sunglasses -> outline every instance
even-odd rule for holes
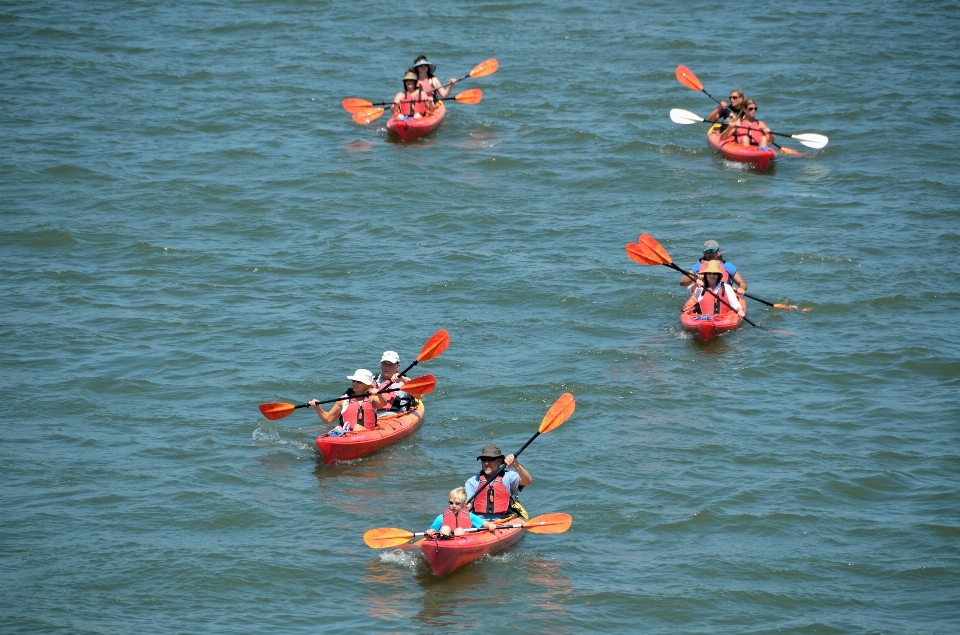
[[[492,462],[499,461],[500,457],[482,457],[480,458],[481,462]]]
[[[461,507],[464,503],[464,501],[448,501],[449,505],[461,505]]]
[[[751,106],[746,108],[747,111],[756,111],[758,110],[757,107],[753,106]]]
[[[709,250],[704,250],[703,254],[711,254],[718,253],[719,250],[717,249],[707,249]]]
[[[730,95],[730,97],[729,97],[731,100],[736,99],[741,99],[743,98],[739,95]]]

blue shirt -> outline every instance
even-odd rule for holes
[[[483,526],[484,520],[471,512],[470,515],[470,520],[473,528],[478,528]],[[439,514],[429,529],[435,531],[439,531],[443,525],[443,514]]]
[[[731,280],[737,272],[737,268],[733,264],[729,262],[723,262],[723,268],[727,271],[729,280]],[[701,265],[701,261],[699,261],[690,268],[695,274],[698,273]]]
[[[520,475],[515,471],[508,471],[503,474],[502,481],[504,486],[514,501],[519,496],[520,488]],[[486,476],[476,475],[467,480],[464,486],[468,499],[474,496],[479,486],[486,480]],[[506,514],[484,514],[480,517],[486,520],[494,520],[502,517]],[[486,491],[486,487],[484,487],[484,492]]]

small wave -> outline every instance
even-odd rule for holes
[[[394,549],[389,551],[383,552],[378,557],[379,561],[386,564],[393,564],[401,566],[408,569],[415,570],[419,569],[422,565],[423,561],[420,555],[419,551]]]

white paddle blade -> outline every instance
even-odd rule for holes
[[[706,121],[696,114],[686,110],[680,109],[670,109],[670,117],[673,122],[685,125],[703,122]]]
[[[792,135],[792,138],[797,140],[804,145],[816,149],[820,149],[826,146],[829,141],[828,137],[824,135],[813,133],[804,133],[802,134]]]

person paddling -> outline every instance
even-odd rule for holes
[[[713,239],[705,241],[703,248],[703,257],[689,269],[691,274],[698,274],[702,265],[707,262],[712,261],[719,261],[722,265],[727,274],[727,279],[737,285],[737,295],[742,296],[746,293],[747,284],[740,273],[738,269],[734,264],[723,259],[719,243]],[[680,281],[680,285],[692,289],[693,282],[691,278],[687,276],[683,276]]]
[[[448,78],[448,86],[442,86],[440,82],[434,75],[436,66],[430,63],[424,55],[420,55],[414,60],[413,70],[417,73],[418,87],[434,100],[448,97],[457,78]]]
[[[431,538],[435,538],[438,534],[443,537],[459,536],[463,535],[465,529],[483,527],[491,530],[496,528],[495,523],[486,521],[463,507],[467,498],[464,487],[457,487],[449,493],[448,503],[449,508],[436,517],[432,525],[424,533]]]
[[[751,98],[744,101],[743,116],[733,122],[720,136],[721,141],[725,139],[733,137],[736,143],[743,146],[756,146],[761,150],[770,150],[769,146],[773,140],[773,136],[769,127],[762,121],[756,120],[756,113],[758,109],[756,102]]]
[[[330,424],[339,419],[339,425],[325,434],[332,436],[342,436],[349,432],[364,429],[374,429],[376,425],[376,408],[382,408],[386,405],[382,395],[371,394],[374,390],[374,378],[372,373],[365,369],[358,369],[353,375],[346,377],[352,381],[351,387],[342,395],[343,399],[334,403],[328,411],[323,409],[318,399],[313,399],[308,402],[317,412],[321,420],[326,424]]]
[[[385,351],[382,356],[380,364],[381,372],[374,379],[374,389],[380,391],[390,388],[399,388],[410,378],[398,374],[400,363],[400,358],[398,353],[394,351]],[[409,408],[412,401],[412,396],[401,390],[382,394],[386,406],[377,409],[378,416],[393,414],[397,412],[406,412]]]
[[[435,110],[436,106],[432,98],[419,87],[417,81],[417,74],[409,69],[403,77],[404,90],[396,94],[391,110],[392,116],[400,118],[421,118],[428,112]]]
[[[701,271],[691,296],[684,305],[682,312],[703,315],[711,315],[718,316],[731,311],[731,307],[740,317],[745,317],[745,310],[731,287],[726,281],[726,273],[719,261],[714,260],[706,263],[701,267]],[[718,300],[717,296],[724,300],[729,306]],[[710,294],[706,289],[714,292]]]
[[[744,96],[743,92],[737,89],[732,91],[729,96],[730,102],[721,100],[719,104],[707,117],[708,122],[714,122],[721,121],[721,133],[729,126],[725,121],[729,117],[736,119],[742,118],[742,109]]]
[[[487,444],[476,459],[481,461],[481,472],[467,480],[464,487],[468,498],[472,498],[484,483],[494,477],[503,465],[516,471],[506,471],[483,488],[473,501],[472,511],[485,520],[495,520],[518,514],[526,519],[526,513],[517,501],[522,488],[530,484],[533,479],[529,472],[518,462],[513,454],[504,456],[497,445]]]

